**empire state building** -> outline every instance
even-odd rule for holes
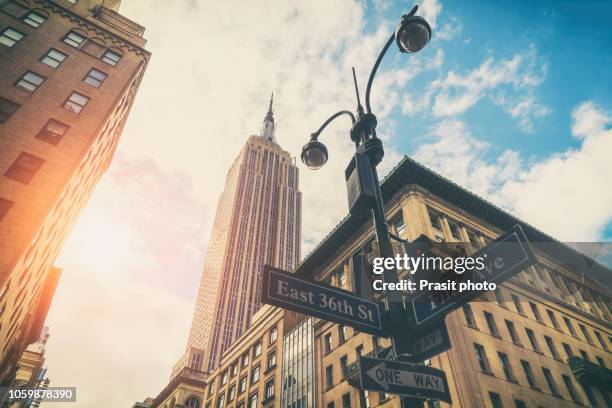
[[[199,371],[209,372],[217,366],[222,353],[248,329],[253,316],[261,306],[260,295],[263,265],[268,264],[291,271],[300,259],[301,214],[301,194],[298,189],[298,169],[293,158],[276,142],[272,98],[259,135],[250,136],[229,169],[224,188],[219,200],[209,245],[207,251],[193,319],[185,353],[173,368],[172,377],[186,367]]]

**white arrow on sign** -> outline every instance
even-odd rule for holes
[[[389,386],[393,385],[418,388],[426,390],[432,390],[444,393],[446,392],[443,380],[441,377],[424,373],[402,370],[398,370],[386,367],[386,363],[379,363],[365,373],[386,390],[389,390]]]

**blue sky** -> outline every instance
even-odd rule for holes
[[[575,147],[579,144],[569,133],[571,111],[578,102],[589,99],[604,108],[610,108],[612,104],[610,90],[612,80],[612,2],[528,1],[507,2],[487,1],[451,1],[443,2],[443,12],[440,16],[440,24],[448,23],[461,29],[456,36],[446,41],[435,41],[435,34],[432,45],[423,51],[423,55],[433,55],[437,49],[442,49],[449,64],[444,68],[464,72],[473,69],[488,57],[503,59],[532,47],[537,50],[538,63],[548,67],[542,82],[534,92],[536,97],[550,109],[550,113],[536,122],[533,132],[525,134],[510,117],[494,104],[484,101],[466,114],[466,121],[478,124],[478,134],[495,141],[496,148],[493,152],[509,148],[519,150],[531,155],[539,156],[570,147]],[[369,30],[375,29],[379,16],[391,22],[408,9],[404,2],[390,2],[389,6],[367,18]],[[400,128],[406,132],[423,133],[432,122],[427,115],[420,115],[417,120],[399,120]],[[435,79],[435,75],[424,75],[412,84],[410,89],[417,93],[424,92],[429,80]],[[400,63],[410,64],[410,59],[404,59]],[[373,10],[380,10],[376,5],[372,4]]]

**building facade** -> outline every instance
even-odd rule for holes
[[[484,246],[515,224],[521,224],[534,248],[539,262],[461,309],[447,315],[446,322],[452,346],[450,350],[427,360],[426,364],[446,370],[453,405],[431,401],[433,407],[549,407],[610,406],[611,355],[610,290],[608,285],[610,270],[576,252],[406,157],[382,183],[391,231],[409,242],[423,234],[437,241],[456,243],[471,253]],[[391,343],[387,340],[360,333],[351,328],[319,320],[315,325],[315,344],[317,388],[317,407],[400,407],[399,397],[383,393],[360,391],[357,385],[359,355],[375,356]],[[355,289],[354,272],[358,255],[367,256],[377,248],[372,245],[375,236],[369,223],[348,216],[296,269],[296,274],[317,279],[348,290]],[[396,253],[404,253],[403,244],[396,244]],[[589,269],[580,268],[589,263]],[[401,273],[400,278],[409,279]]]
[[[410,241],[424,233],[433,240],[459,244],[471,254],[517,223],[521,224],[538,258],[538,263],[461,308],[447,315],[446,322],[452,347],[424,363],[445,370],[453,404],[429,401],[427,407],[499,408],[546,407],[610,407],[612,327],[610,323],[610,270],[411,160],[405,157],[381,184],[391,230],[394,234]],[[281,407],[286,408],[339,408],[400,407],[399,397],[389,394],[359,390],[357,379],[360,367],[356,363],[360,356],[379,356],[390,344],[388,339],[361,333],[349,327],[265,306],[247,332],[222,356],[221,365],[190,390],[192,401],[170,397],[182,387],[178,385],[157,397],[152,407],[233,408]],[[353,291],[357,285],[355,272],[376,249],[370,221],[348,216],[295,268],[294,273]],[[273,327],[282,338],[282,345],[272,349],[266,339]],[[266,357],[274,349],[276,367],[261,375]],[[258,344],[269,345],[253,359]],[[395,242],[395,251],[403,254],[405,245]],[[241,356],[248,356],[249,364],[242,368]],[[268,383],[274,384],[272,393],[266,393]]]
[[[144,48],[144,28],[118,13],[119,0],[2,0],[0,4],[0,131],[0,381],[8,379],[14,371],[15,363],[28,343],[38,338],[41,323],[35,324],[38,305],[45,283],[54,270],[52,266],[67,235],[102,174],[108,168],[149,59],[150,55]]]
[[[261,135],[249,137],[228,172],[224,189],[220,197],[205,261],[193,319],[185,353],[173,369],[172,377],[176,376],[185,367],[204,372],[212,371],[219,363],[222,355],[247,329],[260,306],[260,293],[262,270],[265,263],[291,270],[300,259],[300,241],[301,197],[298,187],[298,170],[292,157],[276,143],[274,132],[275,128],[271,100],[268,112],[263,122]]]

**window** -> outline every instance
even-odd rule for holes
[[[498,352],[498,354],[502,368],[504,372],[505,378],[509,381],[516,381],[509,359],[506,353]]]
[[[380,337],[376,336],[373,336],[372,339],[372,343],[373,349],[376,349],[382,347],[381,342],[381,341]]]
[[[228,389],[228,402],[229,402],[233,401],[236,395],[236,387],[237,386],[233,385]]]
[[[517,408],[527,408],[527,407],[524,401],[516,399],[514,400],[515,406]]]
[[[544,335],[544,338],[550,352],[553,358],[558,359],[559,359],[559,356],[557,351],[554,345],[552,338],[548,336]]]
[[[247,378],[246,375],[240,379],[238,387],[238,391],[239,393],[243,393],[246,389]]]
[[[248,366],[249,362],[249,354],[247,351],[242,357],[242,366],[243,368]]]
[[[258,401],[257,396],[257,394],[252,394],[248,399],[248,408],[257,408]]]
[[[369,391],[367,390],[363,390],[364,397],[365,403],[365,408],[370,408],[369,393]]]
[[[225,406],[225,394],[223,394],[218,397],[216,407],[219,408],[224,408]]]
[[[270,399],[274,397],[275,392],[274,387],[275,389],[275,384],[274,379],[270,379],[272,380],[267,381],[265,385],[265,389],[264,396],[265,399]]]
[[[22,21],[27,24],[35,28],[37,28],[43,23],[46,21],[47,17],[38,13],[33,11],[30,11],[22,17]]]
[[[576,337],[576,333],[574,328],[569,318],[565,316],[564,315],[563,319],[567,328],[572,336]]]
[[[343,344],[346,340],[348,336],[347,335],[347,329],[345,325],[340,324],[338,327],[339,342]]]
[[[603,367],[606,367],[606,365],[604,361],[600,356],[596,356],[596,359],[599,365]]]
[[[458,224],[455,223],[451,221],[448,222],[452,238],[456,241],[461,241],[460,229],[458,225]]]
[[[568,344],[564,343],[562,343],[562,345],[567,356],[569,358],[573,357],[573,352],[571,348]]]
[[[337,277],[338,287],[343,288],[345,288],[346,284],[346,275],[343,267],[342,267],[338,270],[337,275]]]
[[[591,386],[590,386],[586,384],[582,384],[582,386],[586,394],[590,404],[594,407],[598,407],[598,404],[592,389]]]
[[[517,312],[524,315],[525,314],[521,303],[519,299],[516,295],[512,294],[511,296]]]
[[[500,397],[499,394],[493,392],[489,392],[489,396],[491,401],[492,408],[503,408],[503,405]]]
[[[7,177],[25,184],[28,184],[41,167],[44,162],[44,160],[32,155],[25,153],[21,153],[20,155],[7,171],[3,174]]]
[[[562,375],[563,380],[567,389],[571,399],[575,402],[580,403],[581,401],[572,382],[570,377],[566,375]]]
[[[529,302],[530,306],[536,320],[540,322],[542,322],[542,318],[540,314],[539,310],[536,304],[532,302]]]
[[[261,355],[262,351],[262,342],[260,341],[254,345],[253,354],[254,358],[255,358]]]
[[[69,128],[69,126],[63,123],[53,119],[50,119],[47,123],[39,132],[36,137],[44,141],[52,144],[56,146],[64,135],[65,135]]]
[[[331,333],[327,333],[324,338],[324,342],[325,352],[328,353],[332,351],[333,347],[332,338]]]
[[[521,344],[520,340],[517,333],[514,325],[512,321],[506,320],[505,321],[508,332],[513,343],[517,344]]]
[[[579,326],[582,332],[585,339],[588,343],[593,344],[592,338],[591,337],[587,329],[583,324],[579,324]]]
[[[234,377],[237,375],[238,369],[238,363],[236,360],[230,367],[230,374],[233,378]]]
[[[551,393],[557,396],[561,396],[558,388],[554,380],[554,378],[550,370],[546,368],[543,367],[542,370],[544,374],[544,376],[546,380]]]
[[[428,213],[429,215],[430,221],[433,228],[439,231],[442,231],[442,227],[440,215],[431,211],[430,209]]]
[[[587,353],[586,352],[586,351],[579,349],[579,353],[580,353],[582,358],[586,361],[590,361],[590,359]]]
[[[526,360],[521,360],[521,365],[525,374],[528,384],[531,388],[537,388],[537,384],[529,362],[525,361]]]
[[[469,304],[465,304],[463,307],[464,315],[465,315],[466,323],[468,326],[473,328],[477,328],[476,322],[473,313],[471,306]]]
[[[83,44],[86,39],[86,37],[76,32],[72,31],[71,31],[63,38],[63,42],[67,44],[76,48],[78,48]]]
[[[225,385],[227,383],[228,379],[228,373],[226,369],[221,375],[221,383],[220,381],[221,386]]]
[[[42,57],[41,62],[55,69],[69,56],[55,49],[52,48]]]
[[[477,360],[481,371],[485,372],[490,373],[490,368],[484,347],[480,344],[474,343],[474,346]]]
[[[350,393],[347,393],[342,396],[342,407],[345,408],[351,408],[351,402]]]
[[[107,76],[108,75],[104,73],[95,69],[96,68],[92,68],[83,80],[86,83],[96,88],[100,87]]]
[[[270,344],[274,343],[277,339],[278,334],[278,330],[276,326],[272,328],[269,333],[269,344]]]
[[[7,99],[0,97],[0,123],[4,123],[19,109],[20,105]]]
[[[557,321],[556,317],[552,311],[551,310],[547,310],[547,314],[551,323],[555,329],[559,329],[558,321]]]
[[[208,388],[208,394],[209,396],[212,395],[214,388],[214,381],[213,381],[209,383]]]
[[[66,101],[63,106],[66,109],[77,114],[81,112],[84,107],[86,106],[89,101],[89,97],[83,95],[79,93],[73,91],[69,98]]]
[[[501,288],[497,287],[496,288],[494,291],[494,296],[495,294],[496,301],[499,305],[503,305],[504,301],[504,300],[503,296],[501,292]]]
[[[363,345],[359,345],[355,350],[356,356],[358,360],[362,355],[363,357]]]
[[[346,377],[348,374],[348,360],[346,355],[345,355],[341,357],[340,362],[341,372],[343,377]]]
[[[333,367],[334,366],[330,365],[325,368],[326,379],[326,386],[327,388],[331,388],[333,385],[334,380],[333,379]]]
[[[488,329],[490,333],[491,334],[499,337],[498,331],[496,325],[493,315],[490,313],[485,311],[484,313],[485,319],[487,323]]]
[[[594,331],[595,334],[598,340],[598,341],[604,350],[608,350],[607,344],[606,343],[603,337],[600,332],[596,331]]]
[[[397,235],[401,237],[403,233],[405,230],[405,225],[403,217],[403,215],[400,211],[400,214],[393,220],[392,224],[394,227]]]
[[[8,47],[13,47],[14,45],[25,37],[25,35],[18,31],[10,27],[3,30],[0,34],[0,44],[4,45]]]
[[[251,374],[251,384],[257,383],[260,377],[260,367],[259,365],[252,369]]]
[[[480,246],[476,233],[470,230],[467,230],[467,233],[470,244],[475,248],[479,248]]]
[[[270,369],[276,366],[276,354],[275,350],[274,350],[269,353],[268,352],[267,361],[267,369]]]
[[[36,91],[39,86],[44,82],[45,78],[31,71],[27,71],[19,80],[15,85],[17,87],[25,90],[31,93]]]
[[[194,397],[190,397],[186,402],[185,404],[185,408],[198,408],[200,407],[200,403],[198,399]]]
[[[106,50],[102,57],[102,61],[109,65],[114,66],[116,66],[122,57],[122,55],[116,52],[110,50]]]
[[[334,401],[332,401],[327,404],[327,408],[335,408],[335,406]]]
[[[9,200],[2,198],[0,198],[0,219],[1,221],[8,212],[12,206],[13,202]]]
[[[525,328],[528,338],[533,350],[537,352],[540,352],[539,346],[537,342],[537,340],[534,333],[531,329],[527,328]]]
[[[20,4],[14,1],[4,1],[0,3],[1,4],[0,9],[6,13],[12,16],[17,18],[21,15],[26,11],[28,10],[28,8],[23,6]]]

